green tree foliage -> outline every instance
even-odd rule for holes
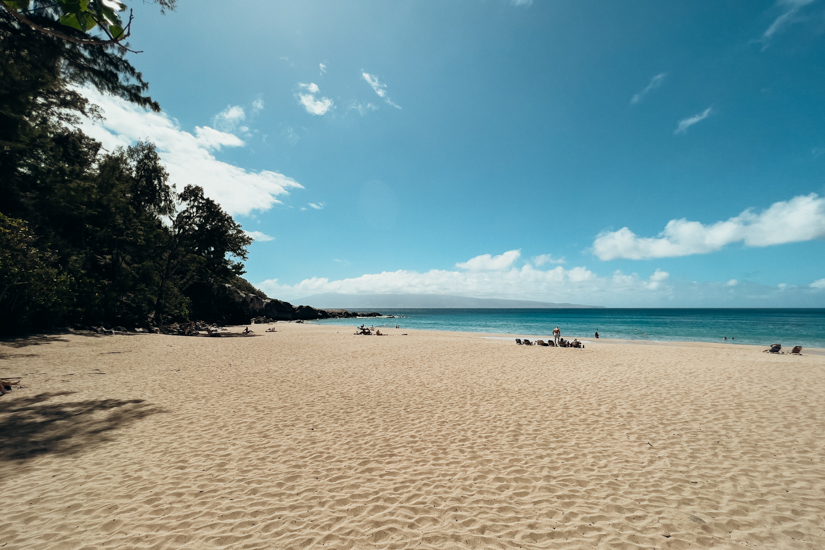
[[[0,330],[5,332],[29,328],[33,325],[45,325],[55,316],[59,317],[64,316],[68,305],[66,301],[72,282],[71,277],[54,267],[54,253],[46,248],[39,246],[38,239],[24,221],[8,217],[0,213],[0,311],[5,312],[0,318]],[[24,326],[19,326],[22,320]]]
[[[146,95],[147,85],[115,45],[81,40],[87,33],[76,28],[61,29],[72,41],[42,29],[54,29],[69,14],[90,11],[98,18],[100,2],[73,0],[45,3],[0,1],[0,81],[0,312],[0,331],[29,330],[69,323],[158,323],[171,319],[186,319],[193,309],[193,299],[239,277],[250,241],[239,225],[197,186],[188,186],[178,195],[153,144],[145,143],[108,153],[101,150],[101,145],[73,127],[80,117],[98,115],[77,88],[88,85],[157,111],[160,107]],[[172,7],[173,0],[158,0],[161,7]],[[11,12],[26,14],[25,22]]]
[[[82,45],[119,45],[125,48],[122,43],[131,33],[131,11],[129,21],[124,23],[120,14],[126,10],[126,5],[117,0],[53,0],[49,1],[31,0],[0,0],[0,5],[18,21],[43,34]],[[176,0],[154,0],[161,7],[161,11],[174,8]],[[86,33],[98,29],[102,35],[100,39]]]

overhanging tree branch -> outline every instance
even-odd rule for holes
[[[133,13],[131,9],[128,23],[123,29],[123,31],[119,37],[113,37],[108,31],[108,29],[103,28],[111,38],[109,40],[89,39],[77,38],[64,33],[58,30],[45,27],[31,20],[24,15],[13,9],[3,0],[0,0],[0,5],[17,20],[37,31],[52,37],[58,38],[76,44],[86,46],[106,46],[113,45],[123,49],[132,53],[141,53],[143,52],[132,50],[120,43],[130,36]]]

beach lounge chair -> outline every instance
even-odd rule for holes
[[[516,338],[515,340],[518,345],[522,345],[522,340],[520,338]]]
[[[533,345],[533,344],[530,340],[526,339],[524,339],[523,342],[524,345]]]
[[[765,350],[762,351],[765,352],[769,352],[767,353],[777,354],[781,353],[781,345],[777,343],[775,343],[770,345],[769,349]]]
[[[795,346],[790,353],[796,355],[801,355],[802,346]]]
[[[547,346],[551,347],[555,347],[553,340],[548,340],[547,342]]]

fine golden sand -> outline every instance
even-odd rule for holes
[[[0,343],[0,377],[22,375],[25,388],[0,398],[0,549],[275,549],[718,548],[825,548],[825,355],[767,355],[756,347],[706,344],[645,345],[598,342],[582,350],[518,346],[510,339],[485,339],[473,334],[389,330],[387,337],[353,336],[353,327],[278,323],[274,334],[257,325],[254,337],[200,338],[147,335],[88,336],[71,334]]]

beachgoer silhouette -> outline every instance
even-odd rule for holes
[[[554,344],[558,346],[560,339],[560,331],[559,327],[555,327],[553,331]]]

